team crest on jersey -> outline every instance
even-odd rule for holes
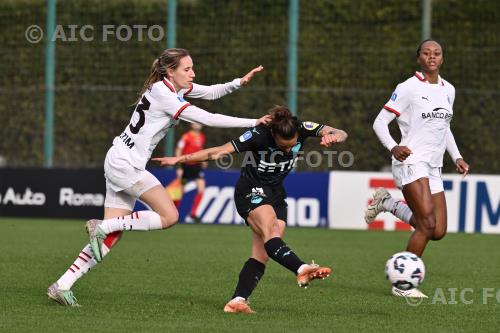
[[[309,130],[313,130],[319,126],[319,124],[317,123],[312,122],[308,121],[307,121],[303,123],[304,127]]]
[[[240,143],[241,142],[244,142],[248,140],[252,137],[252,132],[250,131],[246,131],[246,132],[242,134],[239,138]]]
[[[391,98],[390,98],[392,101],[396,101],[397,97],[397,94],[394,92],[391,96]]]

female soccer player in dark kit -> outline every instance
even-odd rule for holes
[[[316,264],[307,264],[299,258],[283,240],[287,217],[286,193],[282,183],[284,179],[296,164],[305,140],[309,137],[321,137],[320,144],[327,147],[346,140],[347,135],[344,131],[312,122],[302,122],[292,115],[286,106],[276,106],[269,111],[272,119],[269,124],[257,126],[224,145],[177,157],[153,158],[163,165],[174,165],[178,163],[200,162],[210,160],[215,160],[226,154],[249,152],[252,156],[252,162],[242,166],[241,175],[235,187],[234,199],[238,213],[252,229],[252,255],[243,265],[235,291],[231,299],[224,307],[224,312],[254,313],[247,302],[249,297],[264,273],[268,258],[272,259],[296,275],[297,284],[301,287],[307,287],[312,280],[329,276],[332,271],[330,267],[322,267]]]

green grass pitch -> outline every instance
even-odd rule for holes
[[[165,231],[127,233],[106,259],[72,288],[82,308],[66,308],[46,298],[46,288],[62,274],[73,261],[87,240],[83,221],[1,218],[0,223],[0,332],[303,332],[499,332],[500,325],[500,235],[482,235],[450,234],[440,242],[430,243],[424,256],[427,273],[422,289],[430,297],[417,306],[410,306],[404,299],[391,296],[389,285],[384,276],[384,265],[388,256],[405,248],[408,232],[377,232],[295,228],[288,229],[285,240],[303,260],[311,260],[334,267],[334,275],[323,281],[314,281],[308,289],[298,289],[293,274],[273,262],[269,263],[263,279],[251,298],[251,305],[258,313],[254,315],[223,314],[222,308],[233,292],[240,268],[250,254],[250,231],[244,226],[180,225]]]

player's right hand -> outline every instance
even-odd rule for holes
[[[257,120],[255,127],[256,126],[257,126],[261,124],[263,124],[264,125],[269,123],[272,119],[273,118],[269,115],[266,115],[262,117],[258,119]]]
[[[240,80],[240,84],[243,86],[249,83],[255,74],[263,70],[263,66],[259,66],[253,69],[249,72],[242,78]]]
[[[398,161],[403,162],[408,156],[412,154],[412,152],[408,147],[404,146],[394,146],[396,147],[392,148],[391,152],[393,155]]]
[[[172,166],[178,163],[179,161],[179,157],[161,157],[157,158],[152,158],[153,161],[156,161],[160,163],[160,166]]]

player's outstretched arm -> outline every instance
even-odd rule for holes
[[[253,119],[233,117],[220,114],[211,113],[192,105],[190,105],[184,110],[180,116],[181,119],[191,122],[196,122],[202,125],[210,127],[232,128],[237,127],[253,127],[262,124],[267,124],[271,119],[270,115],[266,115],[258,119]]]
[[[193,83],[190,89],[187,90],[184,95],[185,97],[194,98],[199,98],[203,99],[212,100],[218,99],[237,90],[241,87],[249,83],[255,75],[257,73],[263,70],[263,66],[259,66],[249,71],[249,72],[241,78],[237,78],[230,82],[220,84],[208,85],[210,86]]]
[[[264,69],[261,65],[253,69],[240,79],[240,84],[243,86],[247,84],[251,81],[255,74],[263,70]]]
[[[235,152],[233,145],[230,142],[223,145],[211,148],[206,149],[190,154],[172,157],[166,157],[154,158],[151,160],[159,162],[161,166],[169,166],[174,165],[179,163],[196,162],[202,162],[212,160],[216,160],[225,155],[231,154]]]
[[[328,126],[325,125],[321,130],[319,133],[321,140],[320,144],[326,147],[328,147],[335,143],[339,143],[343,142],[347,139],[348,135],[345,131]]]

